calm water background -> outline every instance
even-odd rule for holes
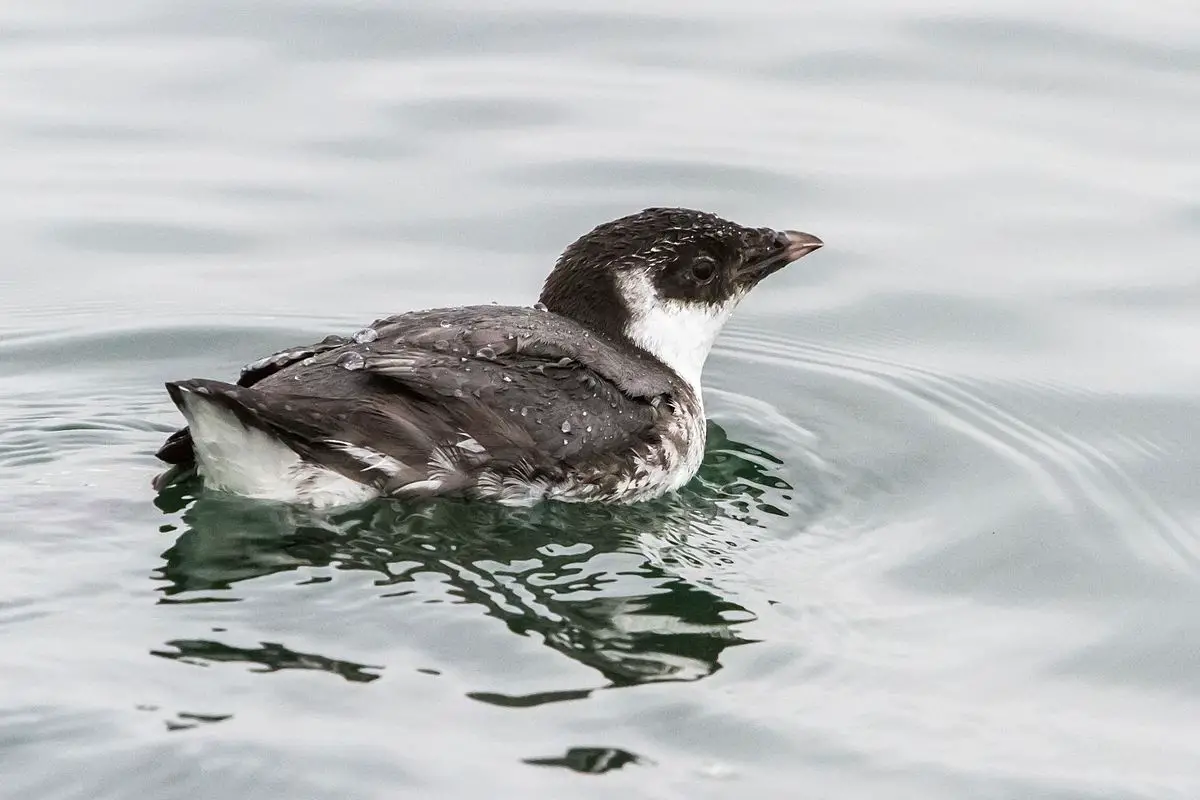
[[[0,12],[0,768],[5,797],[468,797],[1193,798],[1200,795],[1200,199],[1200,14],[1193,3],[662,2],[612,3],[594,10],[540,0],[509,3],[261,0],[64,2],[7,3]],[[699,206],[753,225],[793,226],[819,234],[830,246],[769,281],[744,305],[705,371],[714,434],[705,471],[685,495],[635,510],[382,506],[329,518],[182,490],[154,496],[152,451],[178,419],[160,386],[167,378],[232,376],[246,360],[404,309],[476,301],[530,303],[559,248],[601,220],[660,203]]]

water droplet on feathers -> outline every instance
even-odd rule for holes
[[[348,352],[339,357],[337,364],[345,369],[353,371],[365,368],[365,358],[361,353],[355,352]]]
[[[358,331],[354,334],[353,338],[356,343],[363,344],[369,343],[375,341],[378,337],[378,332],[373,328],[368,327]]]

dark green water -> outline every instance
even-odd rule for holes
[[[847,798],[1193,798],[1200,795],[1200,94],[1200,15],[1186,3],[837,4],[651,2],[595,8],[533,0],[511,3],[118,0],[8,4],[0,15],[0,791],[10,798],[780,797]],[[380,505],[328,517],[181,489],[155,496],[153,451],[179,420],[160,383],[193,376],[227,377],[252,358],[405,309],[469,302],[531,303],[559,248],[598,222],[648,205],[703,207],[745,223],[811,230],[829,246],[766,282],[738,312],[704,373],[712,442],[702,475],[680,495],[630,510],[549,506],[515,511],[455,503]]]

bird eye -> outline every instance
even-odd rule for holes
[[[696,282],[702,284],[706,283],[712,279],[716,272],[716,266],[714,261],[706,257],[696,258],[691,267],[691,275]]]

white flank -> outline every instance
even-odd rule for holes
[[[743,295],[737,294],[720,306],[660,298],[649,276],[640,270],[621,273],[618,286],[632,315],[625,331],[630,340],[659,359],[688,383],[699,401],[702,369],[714,342]]]
[[[303,461],[298,454],[265,432],[245,425],[232,413],[209,399],[184,389],[182,411],[190,426],[199,470],[208,486],[253,498],[323,507],[360,503],[378,495],[375,489],[326,468]]]

